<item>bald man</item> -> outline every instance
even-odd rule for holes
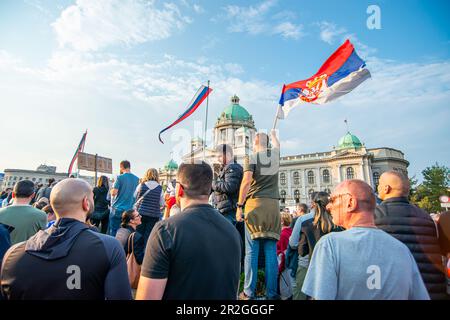
[[[408,200],[410,186],[408,177],[400,172],[394,171],[389,171],[382,174],[379,180],[378,190],[379,198],[384,201],[376,208],[375,215],[375,223],[379,229],[383,230],[391,235],[403,243],[409,248],[417,263],[422,277],[432,300],[447,299],[446,290],[445,270],[442,264],[439,242],[437,235],[435,224],[429,214],[414,205],[410,204]]]
[[[56,299],[81,300],[102,299],[131,299],[131,294],[124,251],[119,242],[112,237],[98,233],[90,229],[85,222],[94,209],[93,191],[89,184],[83,180],[70,178],[61,181],[53,188],[50,198],[50,202],[58,219],[56,223],[48,229],[40,231],[26,242],[22,242],[10,248],[5,255],[1,272],[1,290],[4,297],[11,300],[20,299],[27,300]]]
[[[346,231],[329,233],[321,238],[315,247],[302,290],[307,295],[314,299],[323,300],[383,300],[430,299],[413,257],[406,246],[386,233],[376,228],[374,221],[375,197],[370,186],[359,180],[347,180],[336,187],[330,198],[327,208],[331,213],[335,224],[344,227]]]

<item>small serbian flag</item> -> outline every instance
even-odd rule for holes
[[[69,178],[72,172],[73,166],[78,157],[79,153],[83,151],[84,150],[85,142],[86,142],[87,130],[86,131],[83,135],[81,140],[71,161],[69,166],[68,173]]]
[[[208,96],[212,90],[211,88],[206,86],[202,85],[198,90],[197,92],[189,104],[187,109],[171,124],[170,125],[159,132],[159,139],[161,143],[164,143],[161,138],[161,134],[187,118],[192,114],[195,112],[195,111]]]
[[[308,79],[299,81],[283,86],[283,88],[279,103],[280,106],[278,114],[279,119],[285,118],[292,108],[304,103],[323,104],[348,93],[371,76],[364,61],[359,57],[350,41],[346,40],[344,44],[335,51],[322,66],[316,74]]]

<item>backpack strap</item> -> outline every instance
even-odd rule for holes
[[[128,254],[134,254],[134,238],[135,232],[133,232],[129,235],[128,240]],[[130,252],[130,248],[131,246],[131,250]]]

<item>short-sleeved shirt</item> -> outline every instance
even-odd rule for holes
[[[118,194],[114,198],[112,205],[115,209],[123,210],[127,210],[133,207],[135,202],[134,193],[139,182],[139,178],[131,173],[125,173],[118,176],[113,188],[118,190]]]
[[[235,227],[226,220],[218,211],[208,204],[189,206],[180,213],[156,224],[152,231],[147,245],[141,272],[142,276],[154,279],[168,279],[163,298],[169,300],[189,300],[193,299],[222,300],[237,300],[241,256],[240,237]]]
[[[27,240],[39,231],[46,228],[47,222],[47,217],[44,212],[29,205],[13,205],[0,210],[0,223],[14,227],[14,229],[10,235],[12,245]]]
[[[255,153],[245,159],[244,168],[244,172],[250,171],[253,172],[253,178],[246,198],[266,198],[279,199],[278,174],[279,170],[280,152],[279,148],[272,148],[262,152]]]
[[[402,243],[382,230],[371,228],[355,227],[346,231],[330,233],[322,237],[316,245],[302,289],[305,294],[319,300],[430,300],[429,295],[420,274],[416,263],[408,248]]]

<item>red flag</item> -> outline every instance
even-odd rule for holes
[[[71,161],[68,171],[68,176],[70,176],[71,175],[73,166],[75,161],[78,157],[79,152],[81,152],[84,150],[85,140],[86,142],[87,130],[83,135],[81,140]]]

